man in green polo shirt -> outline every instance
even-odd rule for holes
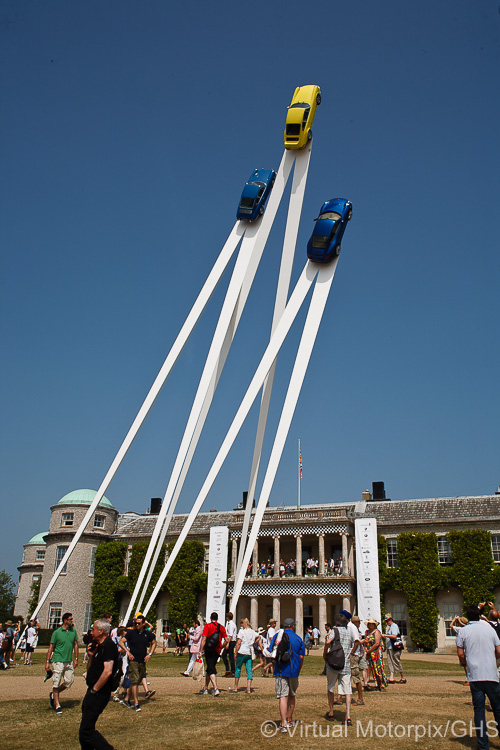
[[[73,624],[73,617],[71,613],[66,613],[62,615],[63,625],[53,632],[46,660],[45,669],[49,672],[51,656],[53,658],[52,667],[53,691],[49,695],[49,703],[58,715],[62,714],[59,696],[61,692],[72,685],[74,680],[74,670],[78,663],[78,637]]]

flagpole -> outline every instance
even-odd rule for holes
[[[298,441],[298,454],[299,458],[298,463],[298,510],[300,510],[300,495],[301,473],[301,457],[300,438]]]

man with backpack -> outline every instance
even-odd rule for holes
[[[350,656],[356,649],[359,644],[352,630],[348,628],[348,620],[343,614],[339,613],[335,617],[335,626],[330,632],[325,642],[323,657],[326,663],[327,671],[329,711],[324,718],[334,721],[334,706],[336,702],[334,694],[335,686],[338,682],[339,703],[341,694],[346,696],[346,710],[345,723],[348,727],[353,725],[350,717],[351,699],[352,694]]]
[[[220,692],[217,686],[216,675],[216,664],[222,649],[227,647],[230,640],[224,627],[218,623],[218,612],[213,612],[210,616],[210,622],[205,625],[203,631],[200,649],[200,653],[205,655],[206,664],[205,687],[201,689],[200,694],[208,694],[208,690],[210,682],[213,684],[213,696],[219,696]]]
[[[276,632],[269,646],[269,652],[274,655],[274,669],[276,696],[279,701],[281,723],[279,731],[285,733],[294,725],[293,716],[295,705],[295,698],[298,687],[299,677],[305,654],[305,648],[303,640],[295,632],[295,621],[291,618],[286,618],[284,622],[284,628]]]
[[[103,619],[95,621],[92,629],[93,643],[94,647],[90,655],[91,657],[86,676],[86,681],[88,688],[82,703],[82,718],[79,731],[79,739],[82,750],[114,750],[107,740],[94,728],[97,720],[109,701],[112,691],[117,686],[115,682],[119,680],[120,670],[117,646],[109,636],[111,628],[110,623]]]

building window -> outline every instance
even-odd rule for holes
[[[391,613],[395,623],[399,628],[400,634],[404,636],[408,636],[407,627],[406,612],[406,608],[405,604],[402,603],[398,604],[393,604]]]
[[[40,579],[41,578],[41,574],[33,574],[32,577],[32,584],[33,584],[37,583]]]
[[[500,563],[500,534],[493,534],[492,537],[492,546],[493,558],[495,563]]]
[[[390,568],[397,568],[398,566],[397,541],[397,539],[387,539],[387,566]]]
[[[105,527],[105,516],[96,514],[94,517],[94,528],[100,528],[104,529]]]
[[[62,625],[62,603],[58,602],[49,604],[48,621],[48,629],[54,630]]]
[[[451,627],[451,623],[457,614],[461,614],[460,613],[461,608],[459,604],[453,603],[443,603],[443,614],[445,625],[445,633],[446,637],[451,637],[455,638],[456,634]]]
[[[453,561],[452,559],[451,546],[449,541],[444,537],[440,537],[438,540],[438,556],[439,564],[444,565],[451,565]]]
[[[92,623],[92,604],[86,604],[85,611],[83,627],[83,632],[84,634],[88,632],[91,627]]]
[[[62,513],[61,522],[61,526],[65,527],[69,527],[73,526],[74,518],[74,513],[72,512],[64,512],[66,513]]]
[[[67,546],[58,546],[56,550],[55,571],[58,568],[65,554],[69,547]],[[67,562],[61,571],[61,574],[67,574]]]
[[[44,561],[45,557],[45,549],[38,549],[36,552],[36,561]]]
[[[97,547],[93,546],[91,549],[91,554],[90,565],[89,574],[94,577],[95,571],[95,559],[96,551]]]

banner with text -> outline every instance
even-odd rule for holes
[[[355,518],[356,567],[358,615],[361,621],[366,623],[367,618],[375,618],[379,623],[381,618],[378,558],[377,525],[376,518]]]
[[[219,622],[224,625],[225,623],[226,605],[226,588],[227,572],[228,550],[228,526],[219,526],[210,528],[209,557],[208,579],[207,586],[207,601],[206,618],[209,622],[211,612],[217,612],[219,617]]]

